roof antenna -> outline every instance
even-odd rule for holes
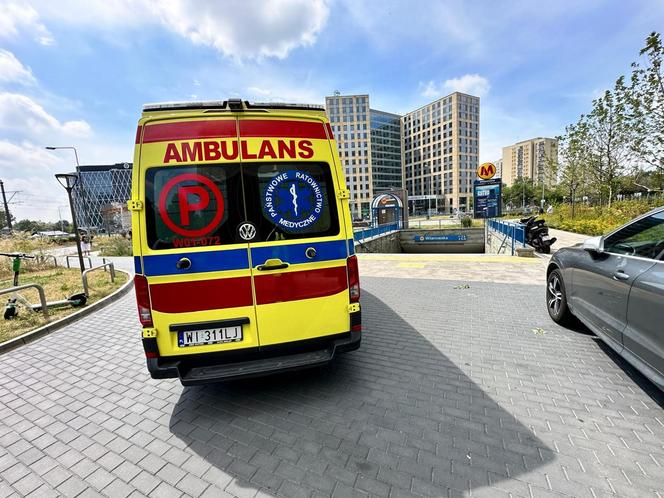
[[[340,96],[341,94],[339,90],[336,90],[333,92],[334,96]]]

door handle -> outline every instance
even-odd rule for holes
[[[622,271],[621,272],[620,270],[613,273],[613,278],[617,280],[627,280],[631,277],[630,276]]]
[[[268,259],[264,264],[257,266],[257,271],[268,271],[288,268],[289,264],[277,258],[272,259]]]
[[[185,257],[182,258],[176,262],[176,268],[182,270],[187,270],[191,267],[192,263],[190,259]]]

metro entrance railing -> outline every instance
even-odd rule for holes
[[[525,229],[525,225],[517,222],[492,219],[486,221],[488,229],[505,235],[505,236],[497,252],[500,253],[500,251],[507,242],[507,238],[511,238],[511,254],[514,255],[516,243],[520,243],[524,247],[526,246]]]
[[[394,223],[386,224],[375,227],[366,228],[358,230],[354,232],[354,240],[360,242],[370,238],[396,231],[400,229],[399,222]]]

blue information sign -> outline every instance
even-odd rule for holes
[[[501,178],[488,180],[474,180],[474,218],[491,218],[501,216],[502,199],[501,190]]]
[[[423,235],[417,235],[413,237],[413,240],[417,242],[451,242],[466,241],[468,238],[468,236],[464,234],[454,234],[434,235],[427,234]]]

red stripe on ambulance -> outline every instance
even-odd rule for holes
[[[237,136],[236,124],[235,120],[201,120],[170,123],[152,124],[146,125],[143,137],[143,143],[212,138],[229,138]],[[257,137],[307,138],[312,139],[327,139],[325,126],[319,122],[296,121],[290,120],[239,120],[239,126],[240,136],[248,138]],[[137,143],[141,135],[137,134]]]
[[[275,137],[298,138],[323,139],[327,138],[323,123],[319,122],[275,120],[241,120],[239,122],[239,129],[240,137],[244,137],[248,138],[253,137]]]
[[[153,311],[168,313],[180,313],[241,307],[253,305],[251,282],[251,276],[230,278],[154,284],[150,284],[150,294]]]
[[[203,120],[201,121],[196,121],[154,124],[146,125],[143,137],[143,143],[149,143],[167,141],[212,138],[229,138],[237,136],[236,124],[236,120]]]
[[[181,313],[249,306],[253,305],[251,286],[251,276],[230,278],[154,284],[150,284],[150,294],[153,311],[166,313]],[[334,295],[346,290],[348,286],[346,266],[283,273],[272,275],[260,275],[254,277],[257,305],[324,297]]]
[[[254,281],[257,304],[259,305],[324,297],[334,295],[346,290],[348,285],[346,266],[281,273],[280,274],[255,276]]]

